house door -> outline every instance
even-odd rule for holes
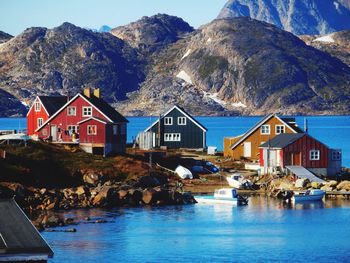
[[[52,138],[52,141],[55,142],[57,141],[57,126],[51,126],[50,129],[50,134]]]
[[[293,165],[295,165],[300,166],[301,164],[301,154],[300,152],[298,153],[294,153],[293,156]]]
[[[245,142],[244,145],[244,157],[251,157],[251,142]]]

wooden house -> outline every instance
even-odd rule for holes
[[[321,176],[333,176],[341,171],[341,150],[337,149],[331,149],[326,145],[305,133],[300,133],[298,134],[281,134],[266,142],[259,147],[260,151],[260,165],[262,174],[264,174],[278,170],[284,171],[286,169],[290,172],[300,177],[301,173],[307,174],[307,170],[314,174]]]
[[[25,214],[13,199],[0,199],[0,262],[47,262],[49,258],[53,257],[53,251],[30,221]]]
[[[128,120],[119,113],[100,97],[100,92],[98,88],[93,91],[89,89],[85,89],[83,94],[78,94],[71,99],[58,110],[37,129],[35,131],[40,139],[50,141],[54,143],[79,144],[81,148],[90,153],[99,153],[106,155],[113,153],[124,153],[126,148],[127,130],[127,126]]]
[[[33,102],[27,114],[27,132],[28,136],[36,136],[37,134],[36,130],[64,105],[69,99],[65,96],[37,96]]]
[[[277,135],[284,133],[292,133],[294,134],[303,132],[297,125],[294,118],[284,118],[280,117],[275,114],[269,114],[261,120],[244,134],[234,137],[228,137],[224,138],[224,156],[232,158],[238,160],[244,158],[251,160],[259,160],[259,153],[260,155],[259,146],[262,144],[273,138]]]
[[[150,132],[152,135],[153,146],[165,146],[170,149],[178,149],[182,148],[189,149],[202,149],[206,148],[206,137],[207,129],[201,124],[182,108],[176,105],[175,105],[164,114],[143,132]]]

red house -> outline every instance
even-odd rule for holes
[[[262,174],[264,174],[278,170],[286,171],[287,170],[292,173],[301,178],[315,175],[324,176],[331,176],[335,175],[341,171],[341,150],[337,149],[331,149],[326,145],[322,143],[305,133],[290,134],[284,133],[277,136],[260,146],[260,165]]]
[[[96,88],[93,92],[89,89],[84,89],[84,94],[79,93],[67,102],[50,117],[38,128],[35,131],[40,139],[50,141],[54,143],[79,144],[82,149],[90,153],[97,153],[107,155],[110,153],[121,153],[125,152],[127,135],[126,128],[128,120],[119,113],[100,97],[100,90]]]
[[[28,136],[37,136],[37,132],[34,131],[37,129],[50,117],[62,107],[68,101],[66,96],[37,96],[34,101],[27,114],[27,132]]]

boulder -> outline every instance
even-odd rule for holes
[[[101,180],[102,176],[102,175],[95,172],[90,171],[86,173],[83,176],[83,181],[87,184],[95,186],[99,184]]]
[[[340,190],[343,190],[350,191],[350,181],[346,181],[348,180],[344,181],[343,181],[338,184],[336,188],[337,188],[338,192]]]
[[[83,186],[79,186],[76,190],[75,193],[79,196],[80,196],[87,193],[88,191],[89,193],[89,189],[88,188]]]
[[[334,188],[328,185],[325,185],[320,188],[320,189],[327,192],[333,191]]]
[[[336,180],[332,180],[330,181],[329,181],[325,184],[328,185],[330,187],[335,187],[339,184],[338,183]]]
[[[98,194],[94,197],[92,202],[93,206],[113,206],[118,204],[119,202],[119,194],[116,188],[108,186],[103,186],[105,187],[102,187]]]
[[[311,187],[314,189],[319,189],[324,185],[322,183],[316,182],[311,182]]]
[[[145,189],[142,194],[143,194],[142,199],[143,203],[147,205],[149,205],[156,204],[158,200],[157,192],[154,189],[150,188],[149,189]]]
[[[128,204],[132,206],[136,206],[140,205],[141,202],[142,204],[143,193],[139,190],[135,189],[132,189],[128,190],[129,197],[130,197],[128,201]]]
[[[155,177],[151,176],[141,176],[138,181],[135,185],[135,187],[146,188],[155,187],[160,185],[160,184],[159,180]]]
[[[299,178],[301,179],[297,179],[295,183],[295,187],[300,188],[306,187],[307,185],[310,181],[308,179],[304,178]]]

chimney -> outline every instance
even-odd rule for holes
[[[93,94],[96,98],[100,98],[101,96],[100,92],[100,88],[96,88],[98,89],[94,89]]]
[[[91,94],[91,92],[90,88],[84,88],[83,93],[86,97],[90,98]]]

